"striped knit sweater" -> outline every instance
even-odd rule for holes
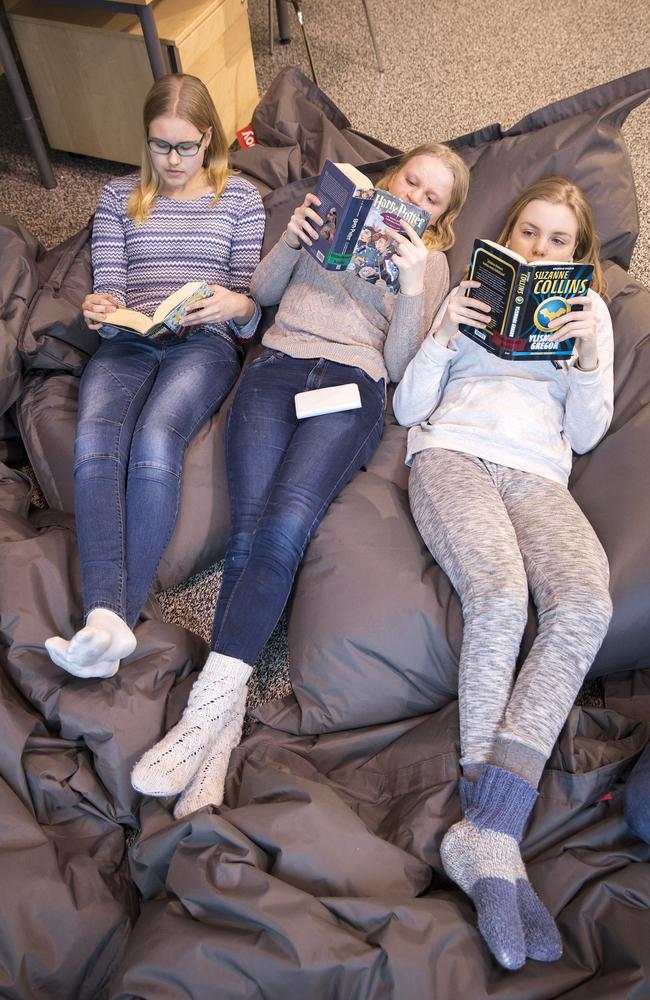
[[[92,242],[92,257],[95,293],[113,294],[122,305],[151,316],[160,302],[186,282],[203,280],[248,295],[251,276],[259,260],[265,219],[260,195],[252,183],[232,175],[217,205],[211,208],[212,194],[184,202],[159,195],[145,225],[136,225],[126,214],[128,199],[139,178],[135,174],[109,181],[101,192],[94,220]],[[203,329],[232,341],[234,334],[239,340],[253,337],[261,312],[256,304],[254,315],[245,327],[239,327],[233,322],[206,325]]]

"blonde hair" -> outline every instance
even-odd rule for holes
[[[565,205],[572,209],[576,219],[578,228],[574,259],[575,263],[591,263],[594,267],[591,289],[605,295],[606,285],[599,258],[599,241],[595,232],[591,208],[582,190],[567,179],[557,176],[548,176],[542,178],[526,189],[511,208],[498,240],[502,245],[507,242],[520,215],[529,203],[536,200],[546,201],[552,204]]]
[[[233,173],[228,167],[228,146],[225,134],[213,101],[204,83],[195,76],[184,74],[168,74],[155,82],[146,96],[143,109],[144,133],[140,179],[130,196],[126,214],[138,224],[145,223],[153,209],[160,186],[160,176],[156,168],[147,144],[148,132],[151,122],[161,116],[172,115],[190,123],[203,134],[212,129],[210,143],[205,147],[203,164],[209,184],[215,194],[211,207],[217,203],[225,187],[229,175]]]
[[[453,225],[461,210],[468,194],[470,176],[468,167],[459,155],[448,146],[441,143],[426,143],[418,146],[405,153],[394,167],[375,186],[387,191],[391,178],[401,170],[414,158],[423,155],[439,158],[449,169],[453,177],[453,186],[449,206],[433,224],[429,225],[422,236],[422,240],[429,251],[435,250],[446,251],[453,246],[455,240]]]

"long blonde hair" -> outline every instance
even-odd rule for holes
[[[446,251],[453,246],[455,239],[453,224],[460,212],[468,195],[470,175],[468,167],[459,155],[448,146],[441,143],[426,143],[413,148],[403,155],[395,166],[377,183],[376,187],[387,190],[392,177],[401,170],[415,157],[425,155],[438,158],[449,168],[453,177],[453,186],[449,206],[435,222],[427,228],[422,236],[422,240],[429,251],[434,250]]]
[[[147,142],[149,126],[154,119],[167,115],[172,115],[190,123],[203,134],[212,129],[210,142],[205,149],[203,164],[209,184],[215,195],[212,206],[216,205],[225,187],[229,175],[234,172],[228,168],[228,146],[225,134],[213,101],[204,83],[195,76],[184,74],[168,74],[155,82],[146,96],[143,109],[144,131],[140,179],[130,196],[126,214],[138,224],[145,223],[153,209],[160,186],[160,176],[154,164]]]
[[[552,204],[565,205],[572,209],[578,225],[577,240],[573,258],[575,263],[591,263],[594,267],[591,289],[605,295],[606,285],[599,258],[599,241],[595,232],[591,208],[584,194],[580,188],[565,178],[557,176],[545,176],[525,190],[511,208],[498,240],[499,244],[505,244],[509,239],[518,218],[529,203],[536,200],[546,201]]]

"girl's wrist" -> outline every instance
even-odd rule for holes
[[[432,337],[441,347],[448,348],[450,342],[459,327],[455,324],[450,325],[448,324],[442,323],[437,329],[432,331]]]
[[[424,289],[423,282],[418,286],[413,287],[409,287],[408,284],[405,286],[400,282],[400,292],[404,295],[408,297],[414,297],[423,293]]]
[[[291,237],[288,230],[285,230],[281,237],[287,246],[294,250],[297,250],[301,248],[301,244],[300,240],[297,240],[296,243],[291,242]]]
[[[241,310],[234,315],[233,318],[234,322],[239,326],[244,326],[249,322],[253,315],[254,311],[254,305],[251,299],[242,293],[237,293],[241,301]]]

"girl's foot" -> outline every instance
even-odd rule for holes
[[[137,640],[122,618],[114,612],[108,609],[97,608],[90,612],[87,618],[85,627],[78,631],[69,642],[59,637],[53,637],[45,641],[45,646],[53,662],[75,676],[89,678],[103,678],[113,676],[117,671],[121,660],[132,653],[136,647]]]
[[[174,809],[174,816],[178,819],[209,805],[220,806],[223,800],[225,780],[232,751],[240,742],[245,715],[246,695],[245,690],[231,718],[208,751],[191,781],[178,800]]]
[[[562,952],[561,938],[555,922],[529,882],[519,848],[523,830],[537,797],[536,788],[516,775],[491,765],[485,765],[478,782],[464,793],[465,817],[447,832],[441,846],[441,859],[447,875],[469,895],[477,910],[479,931],[498,962],[508,970],[523,967],[527,957],[548,962],[560,959]]]
[[[236,715],[241,712],[240,706],[247,693],[246,683],[251,673],[251,667],[239,659],[212,652],[191,690],[187,706],[180,720],[167,735],[143,755],[134,768],[132,774],[132,786],[142,793],[154,796],[176,795],[184,790],[208,754],[215,748],[221,745],[223,732]]]

